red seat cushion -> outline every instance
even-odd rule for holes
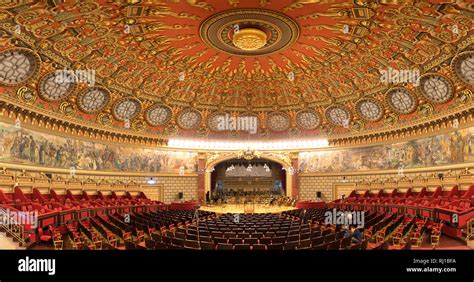
[[[42,235],[41,237],[40,235],[40,240],[43,241],[47,241],[51,240],[52,236],[48,235]]]

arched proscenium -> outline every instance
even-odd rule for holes
[[[211,178],[212,168],[218,164],[225,161],[238,158],[238,154],[239,153],[235,152],[216,157],[209,160],[200,160],[198,167],[199,176],[198,177],[198,196],[200,201],[204,201],[206,193],[211,191]],[[297,198],[297,190],[293,189],[296,184],[295,181],[298,177],[294,174],[291,174],[290,170],[286,169],[286,195],[290,197]],[[284,159],[273,155],[262,153],[259,158],[268,160],[273,161],[281,165],[285,168],[292,167],[292,163],[294,164],[295,162],[289,159]]]

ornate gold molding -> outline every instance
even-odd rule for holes
[[[387,170],[375,170],[359,171],[337,172],[331,172],[309,173],[302,173],[298,175],[301,177],[320,177],[343,176],[352,176],[375,175],[391,175],[400,173],[397,169],[389,169]],[[428,173],[430,172],[434,173],[442,171],[458,170],[462,170],[474,168],[474,163],[463,163],[459,164],[440,166],[423,167],[415,168],[407,168],[403,170],[404,174]]]
[[[75,175],[93,176],[124,177],[144,177],[142,178],[153,177],[196,177],[199,175],[196,173],[187,173],[183,174],[175,173],[144,172],[126,172],[108,171],[86,170],[78,170],[73,171]],[[55,168],[51,168],[40,166],[23,165],[19,164],[15,164],[4,162],[0,162],[0,167],[5,168],[9,170],[45,173],[52,173],[57,174],[70,175],[71,173],[70,169]]]
[[[10,119],[10,123],[19,117],[23,122],[30,124],[41,131],[41,128],[47,129],[49,133],[63,135],[71,135],[76,137],[82,137],[91,140],[111,141],[115,143],[130,144],[138,144],[142,145],[163,147],[167,144],[167,140],[153,136],[151,134],[143,136],[132,134],[128,131],[119,131],[114,128],[104,126],[100,127],[93,125],[68,120],[68,117],[57,115],[51,112],[45,113],[41,111],[29,110],[15,102],[11,101],[4,95],[0,95],[0,109],[1,113],[0,117],[6,120]]]
[[[210,152],[206,154],[206,169],[210,168],[223,161],[233,159],[239,159],[243,157],[240,151],[229,151],[225,152],[216,152],[212,153]],[[287,167],[291,166],[291,160],[288,153],[280,152],[281,153],[273,152],[259,152],[258,155],[253,155],[249,160],[256,158],[257,159],[268,159],[280,163],[283,167]]]
[[[3,97],[0,95],[0,120],[7,123],[14,124],[17,117],[23,122],[22,126],[29,129],[50,134],[87,141],[95,141],[107,144],[130,146],[169,150],[166,146],[167,140],[159,138],[145,137],[90,127],[79,125],[63,120],[43,115],[8,102],[2,102]],[[428,137],[474,126],[474,108],[469,108],[467,105],[464,111],[452,114],[448,113],[438,120],[428,122],[401,129],[395,129],[385,132],[379,132],[371,134],[366,134],[356,137],[340,138],[328,139],[330,145],[328,148],[306,149],[303,151],[321,151],[333,149],[341,149],[389,144]],[[456,129],[451,126],[454,119],[458,120],[459,125]],[[173,149],[173,151],[191,151],[188,149]],[[298,152],[295,150],[279,150],[287,152]],[[213,150],[198,150],[202,152],[208,152]],[[220,154],[227,151],[222,150]]]

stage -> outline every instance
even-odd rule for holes
[[[294,210],[297,208],[290,206],[271,206],[259,204],[245,204],[247,205],[239,204],[220,204],[222,205],[202,206],[199,210],[205,211],[214,212],[218,214],[231,213],[279,213],[290,210]]]

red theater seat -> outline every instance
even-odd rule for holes
[[[41,228],[38,228],[38,234],[40,241],[44,242],[48,242],[52,239],[52,235],[51,231],[45,231]]]

